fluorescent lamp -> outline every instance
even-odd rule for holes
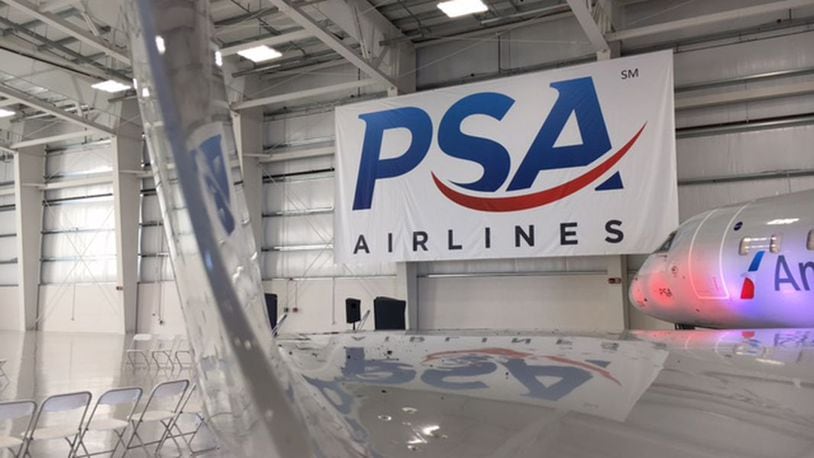
[[[216,51],[215,54],[215,62],[218,67],[222,67],[223,65],[223,57],[221,51]]]
[[[155,38],[156,46],[158,51],[160,55],[164,54],[166,50],[165,42],[162,36],[158,35]]]
[[[792,224],[800,220],[798,219],[800,218],[787,218],[783,219],[775,219],[767,222],[766,224],[769,225],[783,225]]]
[[[282,53],[266,45],[263,45],[238,51],[237,54],[247,59],[257,63],[281,57]]]
[[[422,428],[422,433],[426,436],[433,436],[440,428],[440,426],[436,425],[432,425]]]
[[[114,80],[109,80],[97,83],[90,86],[95,89],[110,93],[115,93],[123,91],[130,89],[130,86]]]
[[[488,9],[487,5],[481,0],[450,0],[448,1],[440,2],[436,5],[449,17],[454,18],[470,14],[478,13],[487,11]]]
[[[0,118],[3,118],[12,116],[16,114],[14,111],[8,110],[1,108],[0,109]]]

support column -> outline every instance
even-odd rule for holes
[[[419,319],[419,310],[418,285],[417,268],[418,264],[415,262],[399,262],[395,264],[397,269],[396,280],[396,294],[398,298],[406,301],[407,315],[407,329],[415,331],[420,330]],[[396,87],[392,87],[388,89],[388,97],[392,97],[401,95]],[[413,85],[409,88],[411,93],[415,91],[414,80]]]
[[[263,203],[263,168],[258,156],[262,153],[264,140],[263,127],[263,111],[262,107],[242,110],[234,116],[234,128],[243,181],[243,190],[256,246],[258,251],[262,248],[264,238],[262,217]]]
[[[121,101],[120,120],[116,130],[117,135],[112,139],[114,208],[117,250],[117,283],[116,288],[120,298],[124,319],[122,332],[135,332],[137,324],[138,292],[138,267],[140,184],[139,172],[141,168],[142,150],[142,129],[138,106],[135,99]]]
[[[43,211],[42,205],[45,164],[45,145],[20,149],[15,156],[15,192],[18,269],[18,299],[16,319],[9,325],[12,330],[35,330],[37,325],[41,246],[41,238]]]
[[[397,269],[396,282],[397,282],[396,291],[397,297],[406,301],[407,305],[407,329],[414,330],[419,330],[419,308],[418,293],[417,262],[398,262],[396,265]]]
[[[629,286],[626,255],[612,255],[607,257],[608,266],[607,269],[609,301],[607,304],[620,312],[618,321],[614,324],[614,328],[621,329],[630,329],[629,311],[628,290]],[[620,53],[620,41],[608,43],[608,48],[597,52],[597,60],[601,61],[619,57]]]
[[[628,280],[627,255],[607,256],[608,295],[608,305],[614,309],[620,311],[619,317],[613,327],[616,329],[629,329],[630,325],[629,320],[629,311],[628,290],[629,284]]]

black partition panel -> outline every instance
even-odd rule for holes
[[[355,323],[361,321],[361,300],[354,298],[346,298],[346,323],[350,324]]]
[[[406,308],[406,301],[387,297],[378,297],[374,299],[374,318],[376,330],[406,330],[405,314]]]
[[[277,294],[266,293],[265,298],[266,306],[271,329],[275,328],[277,324],[278,313],[277,302]]]

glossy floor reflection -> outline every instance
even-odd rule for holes
[[[6,376],[0,375],[0,401],[23,399],[32,399],[39,403],[51,395],[80,391],[90,391],[93,395],[91,408],[101,394],[113,387],[138,386],[144,390],[141,405],[145,402],[150,390],[158,383],[169,380],[192,379],[192,374],[189,369],[134,368],[124,364],[124,354],[131,337],[115,334],[15,332],[0,331],[0,360],[8,360],[3,367]],[[191,452],[180,440],[180,449],[170,441],[162,448],[160,456],[188,456],[192,455],[217,456],[216,452],[211,451],[214,441],[210,432],[204,426],[192,444],[194,450],[211,450],[200,454]],[[56,457],[67,456],[69,446],[61,439],[48,441],[34,441],[31,451],[33,457]],[[91,452],[112,449],[115,438],[111,433],[98,433],[87,436],[85,442]],[[194,415],[184,415],[178,423],[183,431],[195,430],[196,425]],[[186,410],[192,412],[200,410],[200,399],[194,394]],[[144,440],[149,441],[159,438],[155,427],[145,429]],[[144,456],[143,451],[131,450],[127,456]],[[6,452],[0,451],[0,457],[11,456]],[[0,432],[5,427],[0,422]]]

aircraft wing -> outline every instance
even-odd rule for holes
[[[482,332],[422,333],[391,332],[272,337],[263,305],[258,254],[240,189],[235,145],[223,80],[210,43],[209,1],[181,0],[127,0],[135,81],[153,174],[208,421],[223,443],[220,453],[240,456],[327,457],[363,456],[538,457],[622,456],[626,457],[811,456],[814,437],[813,331],[662,332],[582,335]]]

